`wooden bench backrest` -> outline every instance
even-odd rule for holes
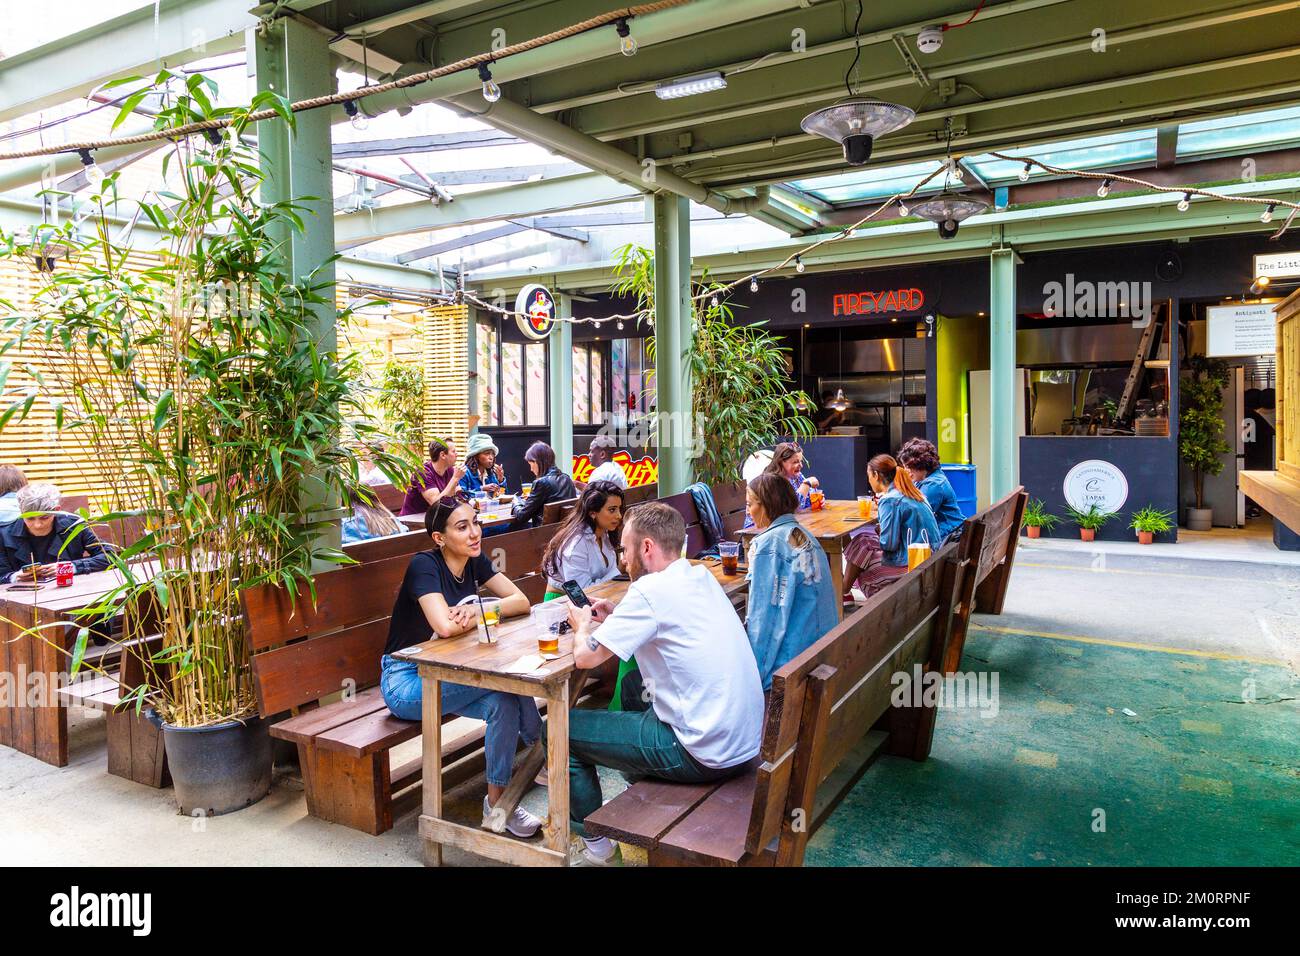
[[[431,540],[424,530],[413,530],[398,534],[375,538],[344,545],[341,550],[360,564],[365,564],[394,557],[409,556],[419,551],[429,549],[432,545]]]
[[[549,502],[544,505],[541,520],[541,525],[549,525],[558,523],[571,512],[578,502],[578,497],[565,498]]]
[[[981,583],[1007,559],[1013,559],[1016,545],[1019,537],[1020,525],[1027,496],[1022,487],[1017,489],[968,520],[967,524],[978,521],[984,524],[984,536],[976,574],[976,584]]]
[[[724,537],[732,539],[743,526],[746,518],[746,484],[742,481],[711,486],[711,491],[713,495],[716,507],[722,522]]]
[[[483,538],[483,554],[491,560],[495,568],[504,573],[526,594],[532,603],[539,603],[544,595],[546,581],[545,576],[541,571],[542,557],[546,547],[559,528],[555,523]]]
[[[375,493],[381,503],[395,514],[399,511],[405,501],[405,490],[398,488],[391,484],[387,483],[371,486],[371,490]]]
[[[648,500],[656,500],[658,496],[658,483],[651,483],[627,488],[624,493],[624,507],[626,508]]]
[[[879,720],[891,712],[892,675],[901,672],[911,673],[915,663],[927,670],[937,666],[947,632],[960,568],[960,543],[951,543],[857,610],[773,676],[745,851],[758,854],[778,838],[789,839],[793,810],[803,810],[805,823],[803,837],[820,822],[814,818],[819,808],[796,791],[806,783],[814,791],[856,750]],[[821,728],[811,729],[802,724],[813,716],[808,693],[814,681],[821,681],[825,701]],[[812,767],[810,780],[800,780],[799,771]]]
[[[658,500],[678,511],[682,516],[686,526],[687,556],[694,557],[709,545],[701,527],[697,508],[689,492],[682,492]]]

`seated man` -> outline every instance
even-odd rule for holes
[[[74,567],[74,573],[81,574],[104,570],[109,566],[109,559],[95,533],[78,516],[57,511],[63,496],[53,484],[41,482],[28,485],[18,490],[17,499],[20,513],[44,512],[36,517],[22,517],[0,526],[0,582],[27,582],[55,577],[58,562],[71,561]]]
[[[621,534],[631,583],[619,606],[600,600],[591,607],[570,609],[576,667],[594,669],[614,655],[625,661],[635,655],[643,677],[648,709],[637,711],[573,710],[570,715],[570,802],[573,830],[582,835],[584,819],[602,805],[597,765],[674,782],[697,783],[723,780],[742,771],[760,750],[764,699],[756,661],[743,626],[722,589],[709,570],[680,558],[686,529],[681,514],[666,504],[652,501],[627,512]],[[583,837],[576,862],[604,866],[614,862],[616,847],[605,837],[592,840]]]

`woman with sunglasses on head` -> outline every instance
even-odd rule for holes
[[[818,478],[803,475],[804,460],[801,447],[796,442],[783,442],[776,445],[771,460],[761,473],[775,475],[788,482],[796,495],[798,508],[807,509],[811,503],[810,496],[812,489],[819,487]],[[753,517],[747,514],[743,528],[750,529],[754,527]]]
[[[481,612],[476,596],[482,587],[501,600],[501,618],[526,614],[530,606],[527,598],[505,574],[496,571],[481,551],[482,534],[473,505],[450,498],[435,501],[426,514],[425,525],[435,547],[413,556],[396,599],[382,661],[381,692],[390,711],[399,718],[415,721],[422,719],[422,684],[415,662],[394,655],[406,648],[436,638],[453,638],[476,630]],[[533,698],[451,683],[441,684],[441,713],[472,717],[486,722],[485,750],[488,793],[484,803],[485,820],[508,786],[519,739],[530,745],[541,737],[541,719]],[[531,837],[543,821],[518,806],[505,823],[506,830],[517,837]]]

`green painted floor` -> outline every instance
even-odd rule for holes
[[[1300,693],[1288,667],[1204,653],[1198,656],[972,629],[963,660],[963,670],[999,673],[999,711],[991,720],[972,708],[940,711],[929,761],[880,757],[808,845],[806,865],[1136,865],[1140,866],[1295,865],[1300,859]],[[1005,627],[1005,618],[983,618],[986,627]],[[1242,700],[1253,682],[1254,703]]]

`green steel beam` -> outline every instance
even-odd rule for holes
[[[693,480],[691,454],[695,436],[692,413],[693,401],[688,358],[692,345],[691,267],[689,201],[683,197],[660,192],[654,198],[655,327],[656,351],[655,371],[660,497],[683,492]]]
[[[339,249],[345,249],[390,236],[602,205],[638,198],[643,194],[637,189],[600,174],[588,172],[462,195],[451,203],[416,202],[345,214],[337,216],[335,231]]]
[[[155,35],[153,3],[144,3],[127,13],[0,61],[0,122],[73,100],[107,81],[120,76],[152,74],[162,67],[174,68],[190,62],[241,49],[245,42],[244,31],[257,26],[257,21],[242,4],[228,0],[161,0],[158,10],[158,27]],[[58,23],[57,11],[50,10],[52,22]]]
[[[983,410],[989,433],[989,487],[990,501],[997,501],[1015,488],[1017,481],[1017,454],[1018,432],[1016,427],[1017,389],[1016,366],[1016,298],[1015,285],[1016,253],[1010,246],[1000,246],[990,252],[990,293],[989,316],[990,368],[989,396],[990,408]]]
[[[572,323],[558,322],[547,339],[548,365],[550,443],[555,453],[556,462],[565,473],[571,473],[573,449],[573,388]],[[566,294],[559,294],[557,316],[572,317],[572,298]]]

